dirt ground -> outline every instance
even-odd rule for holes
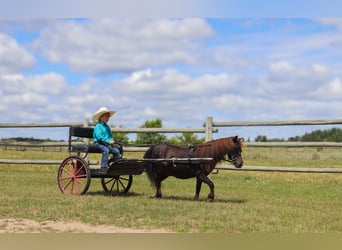
[[[33,220],[25,219],[13,219],[10,218],[6,219],[0,219],[0,233],[64,233],[68,232],[75,233],[170,233],[170,231],[162,229],[141,229],[121,228],[114,226],[103,226],[105,225],[95,226],[78,222],[66,222],[48,221],[38,222]]]

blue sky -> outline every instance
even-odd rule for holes
[[[320,18],[313,7],[301,17],[296,10],[292,15],[270,11],[273,17],[260,7],[253,16],[250,9],[242,7],[248,1],[240,1],[240,6],[224,5],[228,10],[239,9],[247,14],[221,16],[220,11],[216,11],[217,18],[203,16],[201,8],[209,3],[203,1],[202,5],[190,13],[175,15],[172,8],[156,17],[148,14],[132,14],[116,17],[96,14],[87,16],[63,13],[42,18],[39,14],[33,12],[29,18],[19,10],[10,18],[0,12],[3,17],[0,21],[0,101],[1,123],[62,122],[81,122],[101,106],[107,106],[118,111],[109,123],[126,127],[138,127],[147,120],[162,118],[164,127],[201,127],[207,116],[212,116],[215,121],[261,121],[327,119],[340,119],[342,115],[342,60],[342,18],[329,17]],[[271,138],[286,138],[324,127],[297,127],[219,128],[218,137],[235,134],[254,140],[257,135],[264,134]],[[42,131],[0,129],[0,138],[24,135],[43,138],[66,139],[66,130]],[[174,1],[173,9],[179,6],[180,2]],[[215,1],[217,9],[222,1]],[[189,0],[187,9],[194,3]],[[124,5],[120,8],[130,9]]]

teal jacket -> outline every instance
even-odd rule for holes
[[[98,142],[99,143],[109,144],[109,142],[114,140],[110,127],[106,124],[102,122],[98,122],[94,128],[93,135],[94,143]]]

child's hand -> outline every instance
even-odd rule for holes
[[[109,142],[110,145],[112,145],[116,142],[112,140],[112,141]]]

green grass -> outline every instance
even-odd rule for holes
[[[261,172],[220,171],[219,174],[209,176],[215,183],[216,198],[212,204],[205,201],[209,190],[207,186],[203,184],[199,202],[192,201],[195,188],[195,179],[181,180],[171,177],[164,181],[162,189],[164,198],[159,200],[151,198],[155,193],[144,174],[133,177],[133,183],[128,195],[112,197],[104,194],[99,179],[92,179],[90,187],[85,196],[66,196],[61,194],[58,188],[56,179],[58,166],[48,165],[1,165],[0,167],[0,218],[24,218],[40,221],[48,220],[63,221],[77,221],[97,225],[114,225],[120,227],[164,229],[177,232],[217,232],[221,233],[236,232],[305,232],[323,233],[328,232],[342,232],[342,218],[340,214],[342,203],[342,175],[338,174],[269,173]],[[246,148],[243,153],[246,165],[317,167],[341,167],[342,157],[338,150],[294,149],[258,149]],[[0,150],[0,159],[64,159],[68,154],[64,152],[41,152]]]

